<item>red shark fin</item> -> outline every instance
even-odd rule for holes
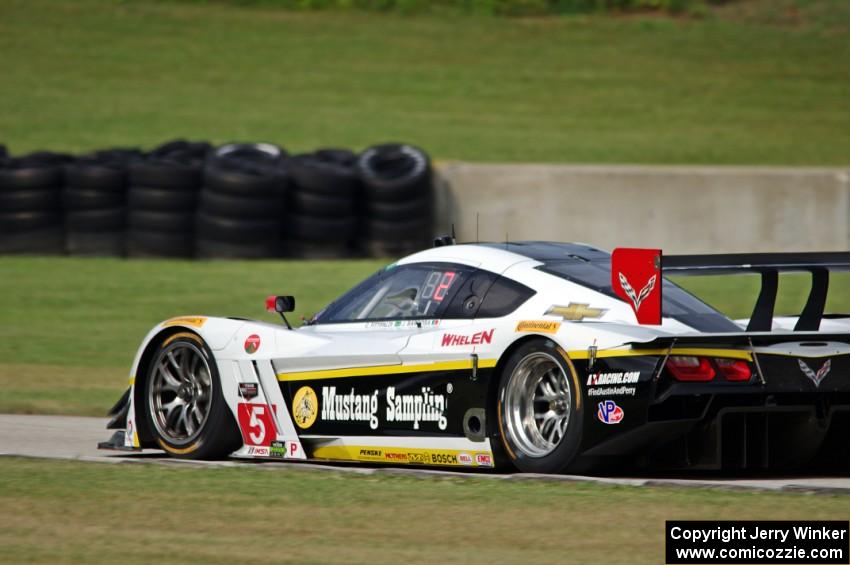
[[[632,306],[639,324],[646,325],[661,325],[662,289],[661,262],[663,252],[658,249],[617,248],[612,252],[611,267],[612,287],[616,295]]]

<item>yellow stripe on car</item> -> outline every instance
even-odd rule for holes
[[[292,381],[326,379],[365,376],[375,376],[427,372],[461,370],[472,370],[472,360],[460,360],[441,362],[403,365],[403,364],[333,369],[290,372],[282,372],[277,374],[278,380],[283,381]],[[497,362],[495,359],[483,359],[478,362],[478,369],[495,367]]]
[[[183,326],[188,326],[200,328],[204,325],[207,320],[207,317],[199,317],[184,316],[180,317],[177,317],[167,320],[162,323],[162,327]]]
[[[296,381],[405,374],[412,373],[463,370],[472,370],[472,360],[458,360],[432,363],[381,365],[362,367],[286,372],[277,373],[278,381]],[[675,348],[669,354],[674,355],[690,355],[737,359],[752,361],[752,353],[748,351],[732,349],[686,348]],[[668,349],[612,349],[598,351],[595,358],[607,358],[645,356],[662,356],[668,354]],[[588,350],[573,350],[566,353],[571,360],[589,359]],[[497,359],[483,359],[478,362],[478,369],[494,368],[497,364]]]
[[[336,445],[317,447],[312,452],[311,459],[342,461],[353,461],[379,463],[423,465],[463,466],[472,467],[493,467],[493,456],[491,451],[485,451],[397,447],[359,445],[359,446]]]
[[[662,356],[667,354],[679,356],[701,356],[738,359],[752,361],[752,352],[743,350],[735,349],[693,348],[675,348],[671,350],[665,348],[661,349],[622,349],[598,350],[596,354],[596,359],[603,358],[625,357],[642,356]],[[571,359],[587,359],[590,357],[588,350],[573,350],[568,352]]]

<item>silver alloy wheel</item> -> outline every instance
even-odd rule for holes
[[[505,388],[503,406],[508,433],[516,446],[524,455],[537,458],[547,456],[555,450],[565,435],[569,424],[571,411],[571,391],[567,377],[559,363],[547,353],[536,352],[523,357],[512,373]]]
[[[172,444],[183,445],[190,443],[198,437],[209,415],[212,404],[212,380],[209,366],[205,357],[199,347],[185,341],[176,341],[165,348],[156,359],[149,386],[149,407],[153,422],[160,436]]]

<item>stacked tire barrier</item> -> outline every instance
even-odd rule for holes
[[[356,246],[359,224],[362,213],[359,205],[361,201],[361,184],[356,168],[357,154],[343,149],[324,149],[308,154],[298,155],[288,161],[287,168],[293,180],[289,201],[289,213],[287,218],[285,252],[288,256],[304,258],[323,258],[346,257],[358,254]]]
[[[0,254],[59,254],[64,252],[64,235],[62,213],[62,194],[63,174],[62,165],[72,160],[69,156],[45,152],[39,152],[17,158],[6,158],[5,147],[0,158]]]
[[[287,154],[279,147],[269,144],[230,144],[217,149],[209,159],[204,172],[204,185],[201,191],[197,220],[196,255],[200,258],[271,258],[280,256],[285,199],[289,180],[282,166]]]
[[[195,219],[200,189],[203,181],[203,166],[212,146],[208,143],[177,140],[163,145],[150,152],[144,160],[131,165],[129,172],[127,248],[127,256],[132,257],[193,257],[195,253]]]
[[[430,158],[418,148],[404,144],[376,144],[359,154],[346,149],[323,149],[290,157],[280,147],[270,144],[230,144],[214,149],[209,143],[178,140],[164,144],[146,153],[133,149],[110,149],[76,157],[44,151],[12,158],[0,144],[0,253],[65,253],[80,255],[193,258],[338,258],[371,256],[388,257],[403,255],[431,245],[435,212]]]
[[[125,244],[127,170],[130,163],[142,157],[141,151],[131,149],[116,149],[97,152],[66,166],[62,199],[65,213],[65,239],[67,252],[72,255],[124,256]]]
[[[372,147],[364,151],[358,159],[357,168],[364,187],[365,219],[365,238],[366,254],[370,256],[387,257],[404,255],[429,246],[433,238],[434,204],[431,163],[426,153],[414,146],[403,144],[385,144]]]

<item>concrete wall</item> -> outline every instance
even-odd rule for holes
[[[446,234],[454,222],[459,241],[476,241],[476,213],[479,241],[530,240],[582,241],[608,250],[617,246],[659,247],[668,253],[850,250],[850,173],[840,169],[744,167],[690,167],[515,165],[447,163],[437,167],[448,187],[441,200],[441,228]]]

